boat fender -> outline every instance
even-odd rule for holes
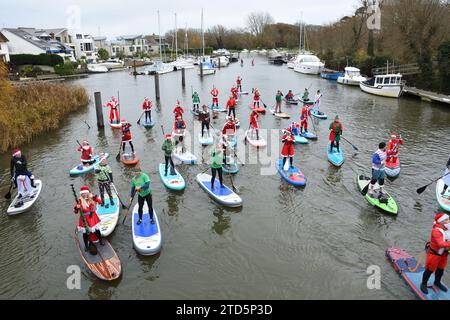
[[[83,165],[79,165],[77,168],[79,170],[81,170],[85,167]]]

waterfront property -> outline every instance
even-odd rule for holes
[[[9,41],[0,31],[0,62],[4,62],[6,63],[10,61],[9,51],[7,43]]]

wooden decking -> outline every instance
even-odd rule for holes
[[[418,89],[413,87],[408,87],[404,86],[403,93],[408,95],[412,95],[420,98],[425,101],[432,102],[442,103],[450,105],[450,96],[436,93]]]

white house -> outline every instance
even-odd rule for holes
[[[88,62],[96,61],[97,57],[96,53],[94,40],[92,36],[87,34],[84,34],[80,32],[77,32],[73,34],[73,48],[75,52],[75,55],[77,59],[82,59],[80,58],[85,57]]]
[[[9,51],[7,43],[9,41],[0,31],[0,61],[7,63],[10,61]]]
[[[123,52],[127,56],[133,56],[138,53],[149,53],[149,47],[147,41],[143,35],[132,35],[130,36],[124,36],[118,37],[116,41],[111,44],[111,50],[113,55],[117,55],[118,53]]]

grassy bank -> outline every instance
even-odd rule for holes
[[[22,144],[31,142],[33,138],[38,135],[58,128],[61,122],[67,114],[87,106],[89,102],[89,98],[84,88],[65,84],[56,83],[36,83],[14,87],[6,80],[6,69],[2,64],[0,67],[0,126],[2,134],[0,136],[0,152],[5,152]]]

